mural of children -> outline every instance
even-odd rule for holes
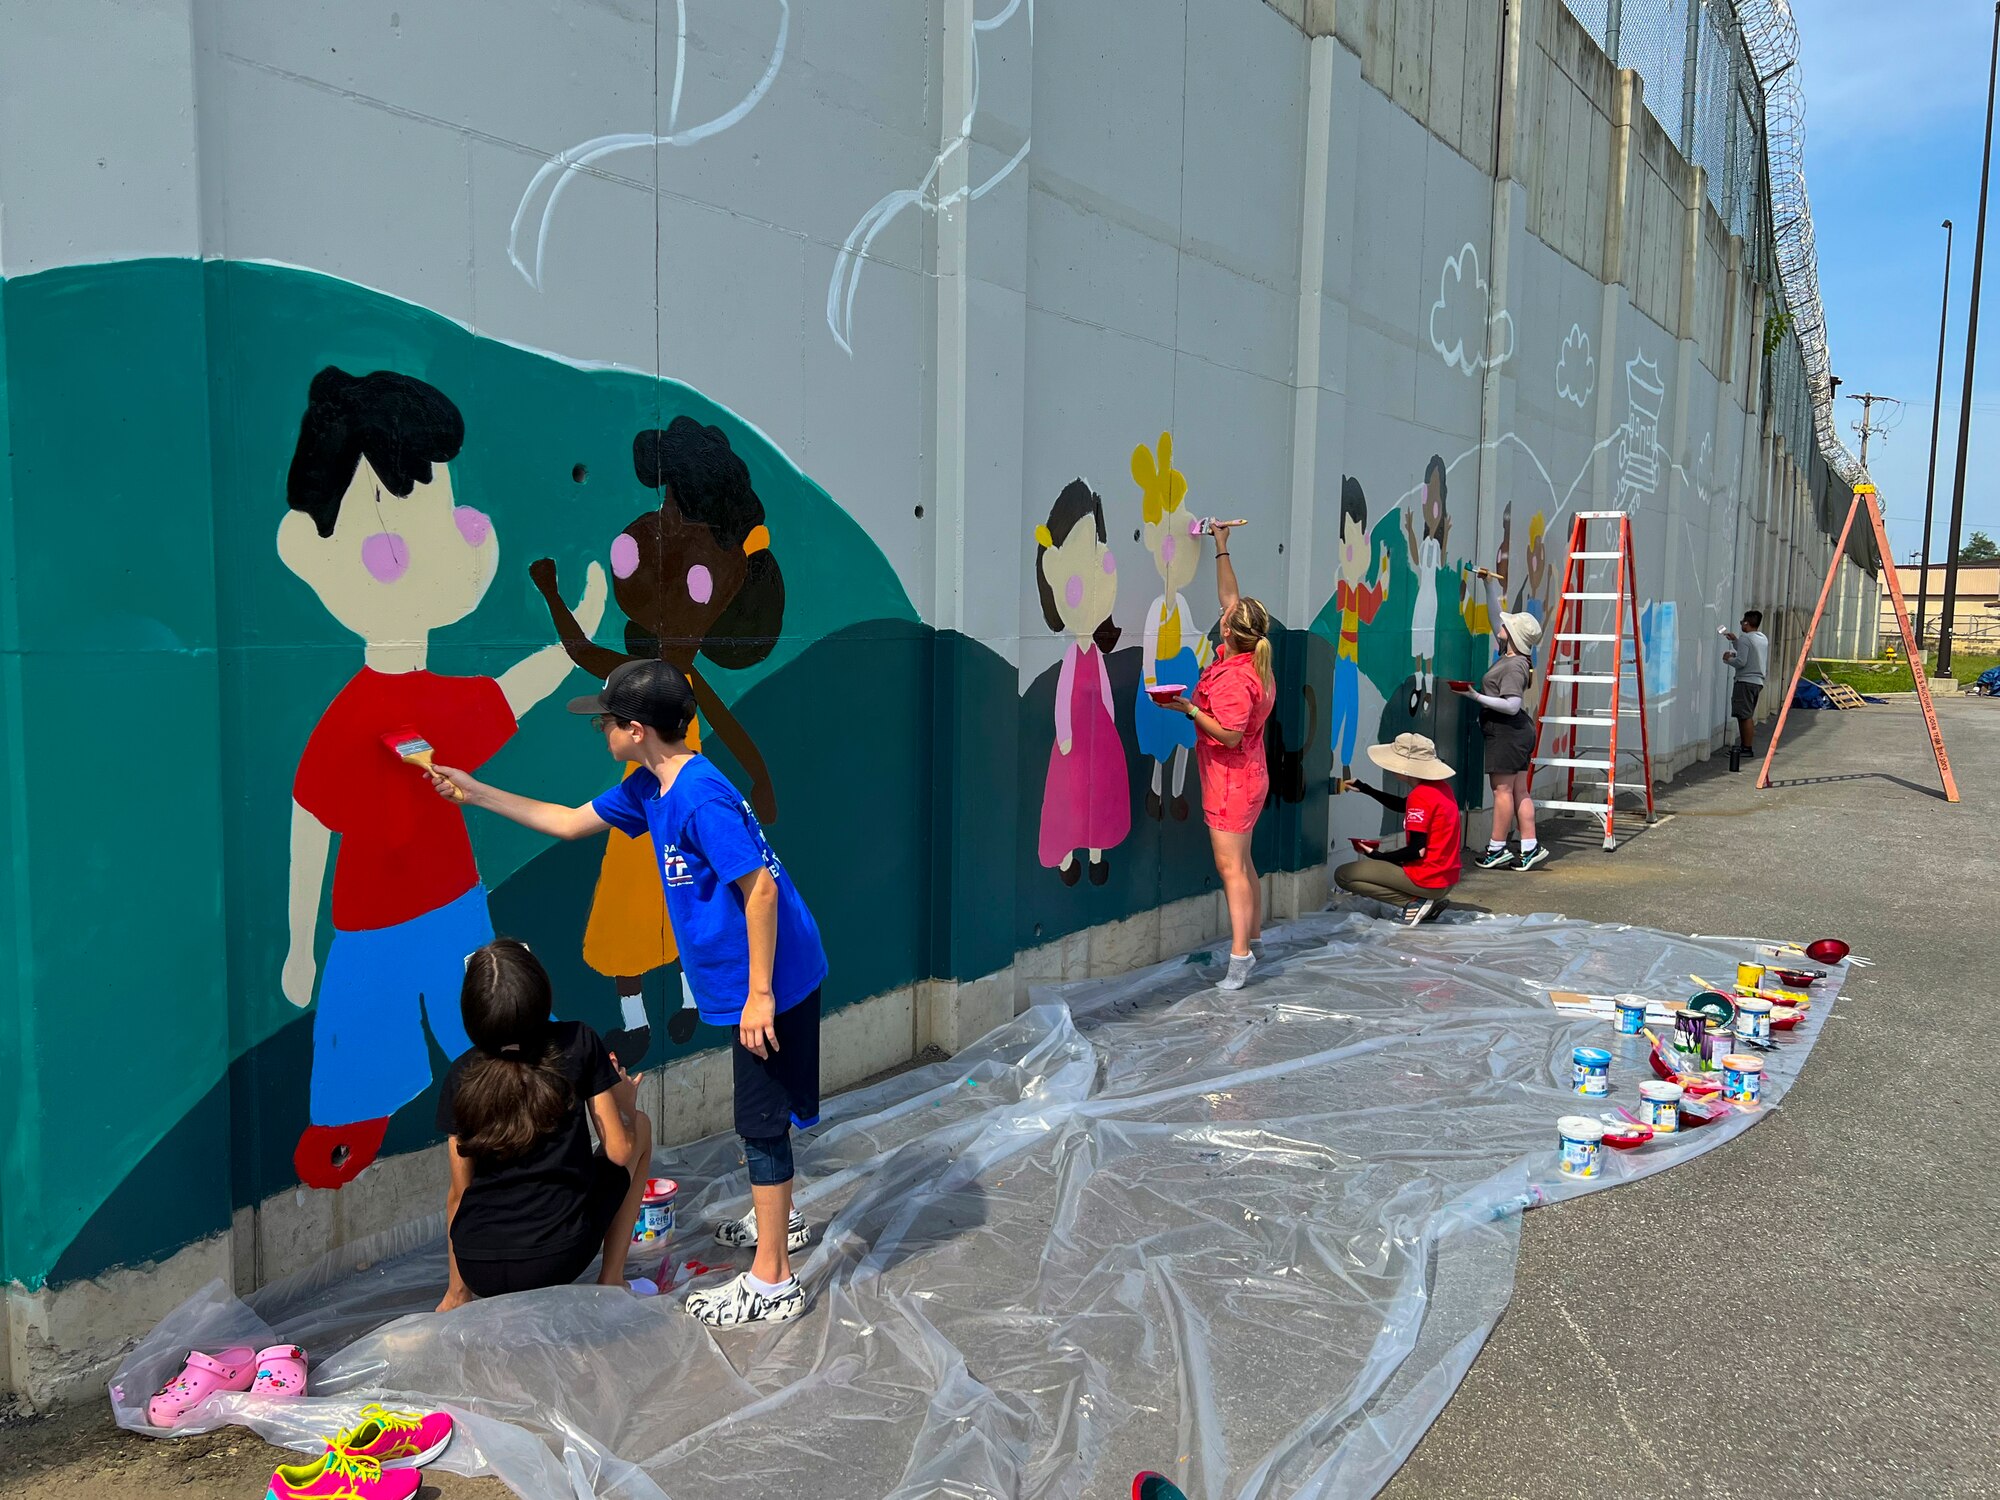
[[[1190,810],[1182,789],[1196,734],[1189,718],[1157,704],[1147,693],[1161,682],[1177,683],[1191,690],[1209,656],[1208,638],[1194,633],[1192,614],[1181,591],[1195,578],[1202,552],[1189,532],[1183,504],[1187,491],[1186,477],[1172,466],[1172,434],[1161,432],[1157,455],[1143,443],[1134,448],[1130,468],[1141,491],[1144,543],[1162,579],[1163,592],[1147,609],[1141,684],[1135,699],[1134,720],[1139,751],[1154,761],[1145,808],[1155,821],[1164,818],[1163,773],[1167,761],[1172,760],[1171,811],[1176,821],[1185,821]]]
[[[1038,845],[1041,864],[1058,870],[1065,885],[1075,885],[1084,873],[1075,852],[1087,852],[1091,883],[1103,886],[1110,876],[1104,853],[1126,839],[1131,823],[1125,751],[1118,732],[1106,660],[1121,634],[1111,618],[1116,595],[1116,563],[1108,543],[1102,500],[1079,478],[1064,486],[1045,524],[1037,527],[1036,579],[1043,615],[1050,628],[1072,636],[1059,669],[1054,708],[1055,734],[1046,777]]]
[[[1386,542],[1382,545],[1378,560],[1370,546],[1366,498],[1358,479],[1346,475],[1342,482],[1339,559],[1334,601],[1340,614],[1332,698],[1332,737],[1344,781],[1351,777],[1351,763],[1360,721],[1359,626],[1372,623],[1389,593],[1390,559]],[[1372,566],[1378,578],[1373,585],[1366,581]]]
[[[613,594],[627,618],[624,653],[599,646],[571,616],[558,591],[555,563],[544,559],[529,570],[571,661],[601,680],[627,660],[665,660],[680,670],[694,689],[701,716],[751,777],[750,802],[761,823],[777,822],[775,793],[765,762],[752,740],[697,669],[697,655],[731,670],[754,665],[773,651],[783,622],[785,587],[749,472],[721,430],[682,415],[663,430],[642,431],[634,439],[634,470],[641,486],[661,493],[661,505],[637,518],[612,541]],[[587,965],[615,982],[622,1010],[622,1027],[606,1036],[607,1047],[628,1067],[636,1066],[651,1045],[642,991],[644,975],[679,958],[649,840],[613,828],[609,830],[582,951]],[[685,1044],[698,1022],[693,995],[684,982],[681,1007],[668,1026],[670,1039]],[[700,722],[689,729],[689,745],[700,750]]]
[[[293,786],[289,909],[290,945],[280,978],[284,995],[301,1009],[312,1003],[318,978],[307,1128],[296,1145],[294,1165],[309,1187],[340,1188],[375,1159],[391,1115],[432,1081],[425,1024],[447,1058],[469,1048],[458,1006],[465,956],[493,939],[488,907],[461,811],[436,797],[422,771],[401,761],[381,737],[412,728],[452,764],[483,764],[514,734],[520,716],[560,686],[571,665],[558,646],[535,652],[498,678],[441,676],[426,670],[429,635],[472,612],[495,576],[499,547],[488,516],[456,502],[449,468],[464,442],[463,418],[449,398],[423,381],[385,370],[357,377],[329,366],[312,380],[287,483],[288,509],[276,534],[279,558],[364,645],[364,665],[323,712],[300,757]],[[328,852],[336,833],[330,946],[323,975],[316,972],[316,930]],[[606,595],[602,570],[592,566],[577,614],[584,631],[599,623]]]
[[[1546,547],[1546,516],[1538,510],[1531,517],[1529,523],[1525,575],[1515,596],[1515,612],[1529,614],[1546,627],[1547,623],[1549,587],[1553,579]],[[1503,577],[1507,573],[1502,564]]]
[[[1446,509],[1446,467],[1440,455],[1432,455],[1426,467],[1421,504],[1421,538],[1407,508],[1402,515],[1409,562],[1416,575],[1417,596],[1412,614],[1411,645],[1415,676],[1409,707],[1412,713],[1421,712],[1433,699],[1437,616],[1437,574],[1443,569],[1450,522]]]
[[[1467,563],[1460,563],[1460,611],[1471,636],[1490,635],[1493,629],[1492,617],[1482,581],[1486,572]],[[1500,536],[1493,572],[1497,573],[1500,591],[1504,600],[1510,572],[1512,505],[1510,501],[1501,509]]]

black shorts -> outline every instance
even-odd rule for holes
[[[1508,776],[1531,769],[1537,745],[1537,728],[1532,716],[1524,711],[1510,715],[1482,708],[1481,726],[1485,742],[1485,771],[1491,776]]]
[[[762,1140],[784,1135],[794,1126],[803,1129],[815,1125],[819,1119],[820,1031],[821,994],[817,989],[809,997],[774,1018],[778,1049],[761,1059],[742,1045],[739,1032],[733,1039],[735,1129],[741,1137]]]
[[[1760,696],[1762,684],[1738,681],[1734,685],[1732,696],[1732,717],[1739,720],[1746,720],[1753,717]]]
[[[468,1289],[481,1298],[568,1284],[577,1280],[602,1250],[605,1236],[629,1192],[632,1178],[627,1168],[598,1154],[593,1158],[595,1174],[578,1213],[577,1240],[567,1249],[522,1259],[492,1260],[456,1256],[459,1272]]]

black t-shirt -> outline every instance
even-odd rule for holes
[[[555,1129],[537,1139],[524,1154],[502,1162],[473,1158],[473,1176],[449,1229],[455,1253],[467,1259],[512,1261],[564,1253],[591,1234],[582,1211],[599,1172],[586,1115],[586,1101],[611,1089],[619,1080],[604,1042],[592,1028],[579,1022],[554,1022],[550,1029],[559,1067],[573,1088],[570,1108]],[[459,1082],[479,1053],[475,1048],[456,1059],[446,1075],[438,1106],[436,1127],[447,1135],[457,1135],[454,1102]]]

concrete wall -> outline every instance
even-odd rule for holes
[[[829,937],[830,1084],[970,1040],[1047,979],[1113,971],[1208,942],[1222,927],[1196,782],[1139,699],[1158,598],[1184,597],[1183,643],[1215,624],[1213,565],[1188,566],[1187,516],[1244,515],[1234,561],[1280,624],[1273,798],[1255,846],[1279,915],[1323,900],[1328,852],[1381,827],[1374,805],[1328,797],[1328,774],[1402,728],[1431,733],[1479,805],[1481,737],[1442,683],[1483,670],[1491,641],[1469,568],[1500,566],[1512,608],[1553,613],[1573,514],[1616,509],[1632,519],[1656,777],[1709,753],[1727,703],[1715,627],[1761,605],[1781,657],[1811,604],[1844,500],[1788,435],[1812,430],[1765,360],[1761,248],[1732,239],[1627,72],[1615,72],[1559,3],[1171,0],[1050,6],[961,0],[256,5],[244,0],[0,0],[0,416],[11,457],[0,473],[0,741],[6,1123],[0,1213],[11,1385],[41,1399],[83,1387],[131,1334],[211,1274],[250,1286],[436,1203],[435,1086],[454,1033],[451,967],[486,917],[544,955],[566,1014],[628,1028],[618,964],[590,946],[610,925],[650,1025],[648,1098],[671,1142],[725,1123],[717,1037],[668,1038],[681,990],[664,919],[631,915],[614,850],[543,843],[483,817],[427,835],[426,858],[468,845],[483,895],[385,956],[334,888],[398,794],[370,734],[309,754],[330,705],[367,662],[450,733],[463,694],[507,716],[484,775],[545,796],[581,801],[613,774],[561,703],[615,652],[664,650],[715,689],[703,742],[754,800]],[[323,431],[307,393],[325,368],[421,380],[464,429],[402,492],[347,454],[330,534],[300,509],[300,434]],[[618,538],[681,518],[635,465],[634,442],[684,416],[716,429],[743,463],[758,507],[642,554]],[[327,981],[337,932],[380,991],[397,1056],[357,1067],[331,1043]],[[1827,642],[1873,636],[1874,580],[1847,567]],[[1058,687],[1095,723],[1101,670],[1113,708],[1076,763],[1055,749]],[[720,617],[752,563],[785,587]],[[566,653],[547,594],[579,611]],[[1343,491],[1367,508],[1343,547]]]

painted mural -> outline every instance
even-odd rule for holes
[[[1191,688],[1212,656],[1208,636],[1196,631],[1194,614],[1183,591],[1193,582],[1202,560],[1202,541],[1191,533],[1184,503],[1188,490],[1186,476],[1172,466],[1172,434],[1162,432],[1155,452],[1142,443],[1132,451],[1132,475],[1140,490],[1144,545],[1161,579],[1162,593],[1147,607],[1142,680],[1133,705],[1139,752],[1153,763],[1145,804],[1146,814],[1157,822],[1170,812],[1176,822],[1189,819],[1189,802],[1185,792],[1188,766],[1196,739],[1191,719],[1162,707],[1147,694],[1164,683]]]

